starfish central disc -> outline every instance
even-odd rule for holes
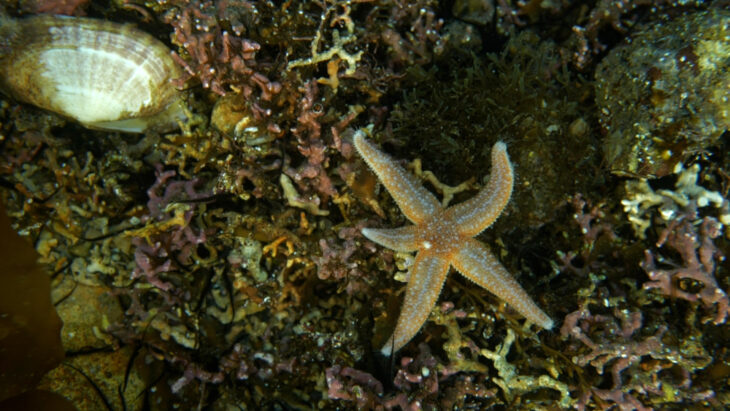
[[[441,211],[436,217],[428,219],[422,226],[417,224],[417,241],[424,249],[429,249],[439,244],[439,251],[443,253],[452,254],[458,249],[460,241],[460,237],[458,232],[455,227],[442,218],[443,216]]]

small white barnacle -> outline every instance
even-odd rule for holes
[[[156,38],[131,26],[96,19],[45,15],[20,19],[0,18],[0,89],[13,98],[68,117],[90,128],[137,133],[153,130],[162,132],[177,128],[180,121],[186,119],[183,93],[172,84],[172,80],[182,77],[182,70],[171,57],[169,48]]]

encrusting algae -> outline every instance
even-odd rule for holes
[[[730,126],[730,63],[728,59],[730,34],[730,10],[716,10],[663,19],[646,26],[639,26],[628,44],[617,46],[598,66],[596,72],[596,101],[599,108],[601,126],[605,130],[604,159],[613,173],[624,176],[664,176],[670,174],[678,163],[684,160],[683,153],[691,153],[716,144]],[[626,70],[614,70],[618,64],[623,64]]]

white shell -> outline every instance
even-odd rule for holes
[[[5,92],[20,100],[74,119],[88,127],[129,132],[142,132],[150,129],[164,131],[176,128],[179,121],[185,118],[182,94],[170,81],[182,76],[182,71],[171,57],[169,49],[161,42],[150,35],[132,27],[95,19],[55,16],[38,16],[24,19],[5,21],[0,29],[0,84]]]

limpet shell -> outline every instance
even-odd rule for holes
[[[94,19],[59,16],[37,16],[23,19],[3,19],[0,28],[0,89],[17,99],[71,118],[90,128],[137,133],[150,130],[167,131],[177,128],[180,121],[185,119],[183,95],[170,81],[182,77],[182,70],[171,57],[169,49],[156,38],[131,26]]]

